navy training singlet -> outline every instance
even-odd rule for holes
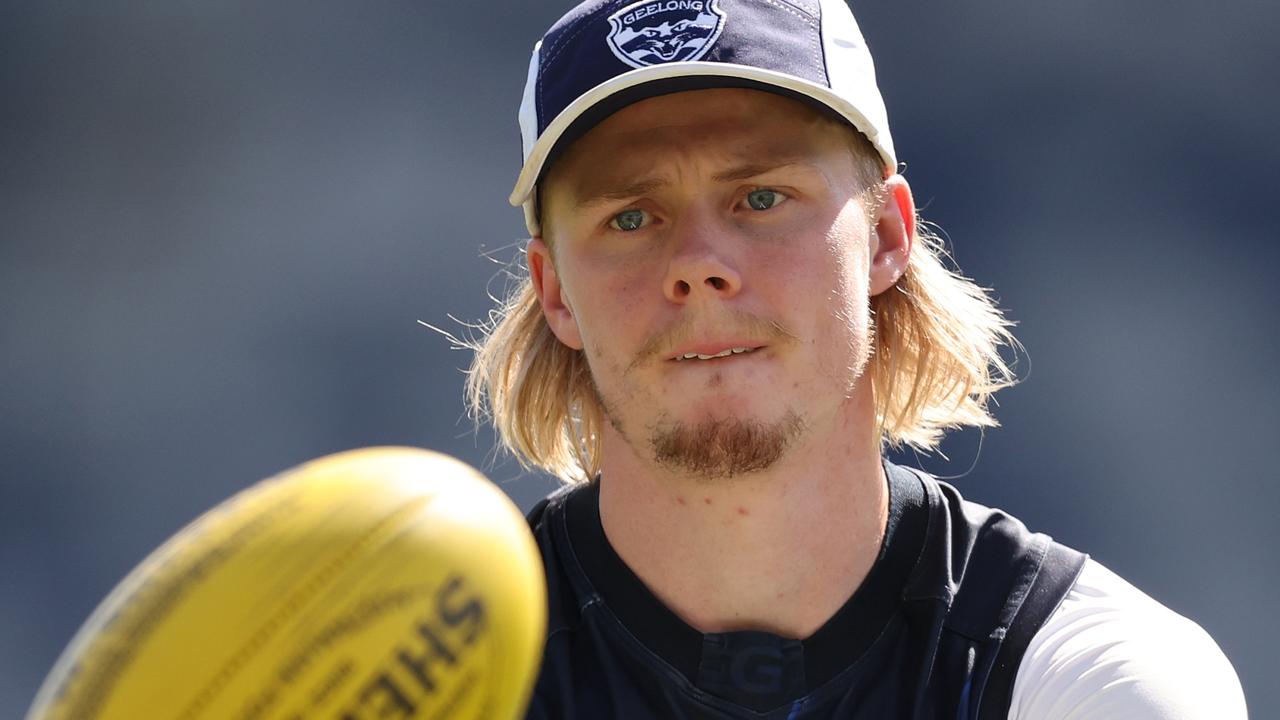
[[[599,481],[562,489],[537,505],[528,515],[545,563],[549,594],[549,622],[544,661],[527,717],[572,720],[619,718],[707,719],[736,718],[795,720],[823,718],[1005,720],[1014,678],[1026,645],[1071,588],[1087,557],[1034,532],[1007,514],[965,501],[954,488],[925,474],[885,462],[889,488],[889,517],[880,553],[862,585],[835,615],[810,637],[799,641],[757,631],[701,633],[683,622],[653,596],[610,547],[599,520]]]

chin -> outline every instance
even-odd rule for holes
[[[655,461],[675,472],[707,480],[729,478],[764,471],[775,465],[795,443],[806,427],[803,418],[789,410],[779,418],[771,421],[735,414],[705,415],[685,422],[665,416],[650,426],[649,442]]]

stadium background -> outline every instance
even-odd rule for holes
[[[550,484],[492,456],[492,436],[473,432],[459,401],[466,355],[418,324],[484,317],[497,273],[522,245],[521,215],[504,203],[520,161],[515,115],[531,44],[567,3],[341,3],[6,3],[0,9],[0,686],[0,717],[18,717],[58,653],[98,600],[147,552],[201,511],[256,480],[316,455],[371,444],[412,444],[445,450],[484,467],[525,507]],[[997,431],[958,434],[926,467],[955,481],[970,498],[1011,510],[1032,526],[1083,549],[1212,633],[1238,668],[1254,718],[1280,716],[1273,649],[1280,644],[1276,442],[1280,427],[1276,196],[1280,184],[1275,3],[1098,2],[878,3],[862,0],[854,5],[874,53],[899,151],[925,215],[948,232],[961,268],[995,291],[1020,327],[1025,383],[1001,395]]]

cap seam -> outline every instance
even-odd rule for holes
[[[810,13],[804,8],[797,5],[789,0],[780,0],[792,8],[797,12],[801,13],[815,19],[817,17]],[[816,5],[820,11],[822,0],[815,0]]]
[[[824,15],[825,11],[822,5],[822,1],[818,0],[817,5],[818,12],[817,23],[818,23],[817,32],[818,43],[821,51],[822,73],[826,80],[826,85],[830,88],[834,88],[834,83],[831,73],[829,53],[827,51],[827,45],[825,32],[827,28]]]
[[[775,0],[762,0],[766,3],[795,16],[808,25],[812,31],[816,31],[817,36],[811,34],[809,38],[808,43],[814,61],[823,68],[823,75],[827,81],[827,85],[830,86],[830,79],[826,71],[826,66],[821,52],[820,35],[821,31],[819,21],[807,13],[787,3],[779,2]]]
[[[764,2],[773,5],[786,12],[788,12],[808,22],[812,25],[817,19],[801,9],[794,6],[789,3],[783,2],[779,2],[776,0],[764,0]]]

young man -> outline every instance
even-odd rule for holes
[[[505,442],[521,459],[568,482],[530,515],[546,563],[551,609],[545,661],[529,714],[549,718],[1244,718],[1243,697],[1231,666],[1208,635],[1097,564],[1000,512],[964,501],[951,486],[883,460],[885,444],[933,447],[947,427],[992,425],[986,400],[1011,380],[998,351],[1013,338],[986,293],[941,264],[939,243],[919,227],[909,185],[900,175],[872,62],[853,17],[841,0],[593,0],[575,8],[550,29],[533,53],[520,118],[526,159],[511,201],[523,207],[529,230],[528,275],[514,290],[478,348],[469,389],[475,410],[490,413]]]

